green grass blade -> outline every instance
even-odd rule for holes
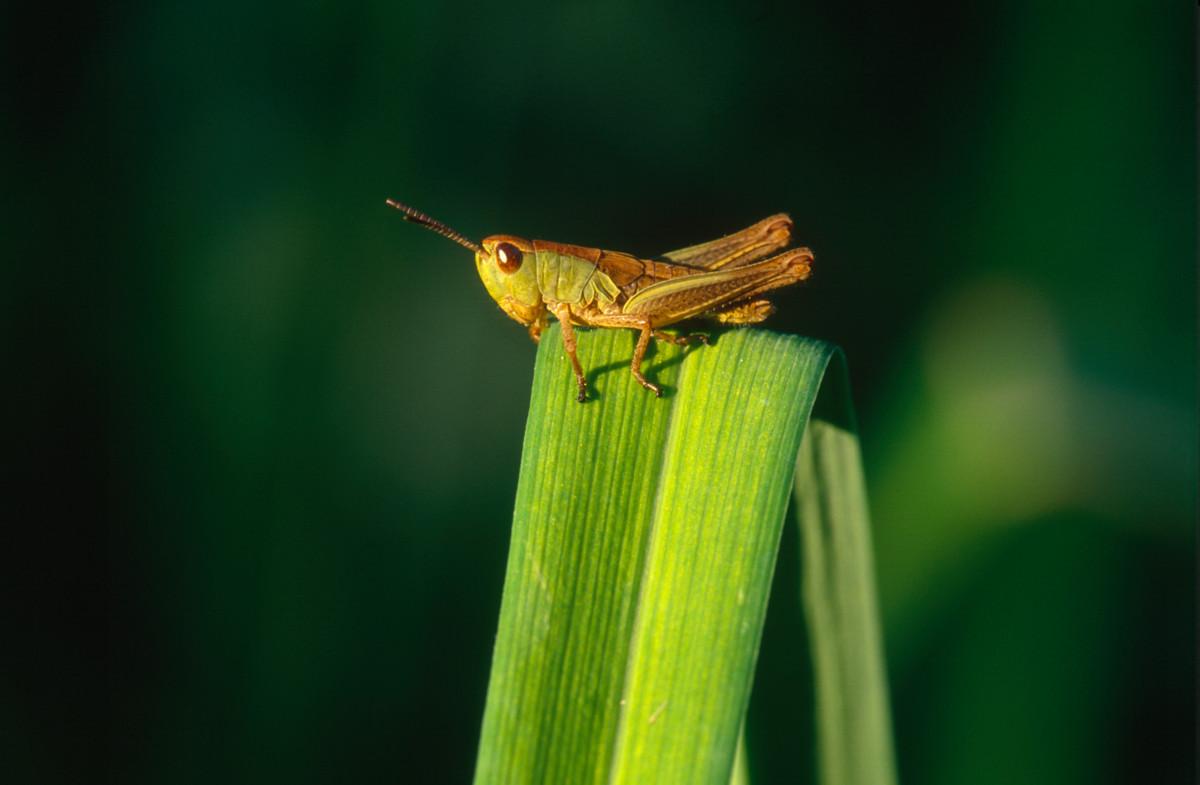
[[[801,534],[803,599],[809,629],[815,678],[819,767],[822,785],[891,785],[895,779],[888,699],[877,609],[868,509],[858,441],[849,404],[844,364],[838,354],[805,434],[796,470],[795,499]]]
[[[572,379],[556,326],[546,333],[538,353],[515,508],[512,538],[476,771],[476,783],[729,783],[752,680],[778,545],[805,425],[833,348],[820,342],[752,329],[724,333],[712,347],[686,351],[662,344],[645,370],[673,392],[659,401],[634,383],[627,370],[633,335],[620,330],[581,333],[579,350],[597,399],[582,406],[575,402]]]

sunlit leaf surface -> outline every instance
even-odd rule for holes
[[[829,784],[892,781],[890,735],[872,583],[865,501],[839,356],[828,344],[754,329],[722,333],[711,347],[687,350],[661,344],[645,370],[669,391],[661,400],[636,385],[627,370],[633,335],[622,331],[589,331],[580,336],[579,354],[589,374],[594,400],[576,404],[573,380],[555,327],[543,337],[535,372],[504,592],[476,772],[476,783],[729,783],[753,678],[773,571],[794,478],[798,476],[806,555],[806,596],[816,664],[822,778]],[[801,451],[805,429],[829,362],[836,358],[837,386],[821,399],[819,424]]]

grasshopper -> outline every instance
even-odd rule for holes
[[[662,388],[646,379],[640,367],[652,337],[684,346],[694,339],[707,344],[707,337],[700,334],[673,336],[658,329],[694,317],[708,316],[724,324],[742,325],[763,322],[775,309],[763,294],[809,278],[813,254],[809,248],[799,247],[770,256],[790,243],[793,222],[787,214],[779,213],[727,237],[664,254],[659,260],[644,259],[625,253],[501,234],[487,237],[478,245],[442,223],[393,199],[385,202],[403,213],[405,220],[421,225],[475,252],[476,268],[489,294],[511,318],[527,327],[530,337],[537,343],[552,314],[560,324],[564,348],[572,364],[580,403],[587,399],[587,381],[576,352],[575,327],[628,328],[639,332],[630,367],[636,382],[661,398]]]

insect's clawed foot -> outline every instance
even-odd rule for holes
[[[656,398],[661,398],[663,395],[663,390],[660,386],[648,381],[643,377],[635,376],[636,381],[642,386],[648,390],[654,393]]]
[[[586,387],[580,386],[576,397],[576,401],[581,404],[586,402],[587,398]]]

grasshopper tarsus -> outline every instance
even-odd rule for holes
[[[662,398],[664,394],[663,388],[659,385],[650,382],[643,377],[639,378],[635,377],[635,380],[646,389],[652,392],[656,398]]]

